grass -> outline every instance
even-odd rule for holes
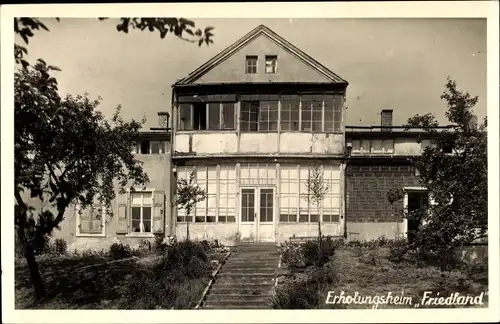
[[[27,268],[23,262],[16,264],[15,285],[15,303],[16,309],[173,309],[188,309],[194,307],[210,279],[210,274],[214,264],[209,261],[221,259],[220,253],[208,253],[208,262],[194,256],[184,255],[169,262],[169,255],[155,256],[145,256],[120,262],[107,263],[111,258],[102,255],[47,257],[39,258],[39,264],[47,295],[42,302],[33,302],[34,293]]]
[[[309,267],[302,273],[294,274],[283,280],[278,291],[279,297],[275,299],[277,304],[276,308],[291,308],[290,306],[297,308],[338,308],[361,309],[370,308],[374,305],[360,304],[339,304],[333,305],[325,303],[329,291],[334,291],[333,295],[340,295],[342,291],[347,295],[353,296],[357,291],[360,297],[367,296],[386,296],[390,292],[395,296],[406,296],[411,297],[412,305],[384,304],[379,304],[377,308],[410,308],[420,302],[425,291],[432,292],[434,297],[438,293],[442,296],[448,296],[451,292],[476,296],[483,292],[488,292],[487,267],[471,267],[444,272],[433,266],[421,266],[408,262],[394,263],[389,260],[389,249],[384,247],[370,248],[363,247],[349,248],[341,247],[336,250],[335,254],[327,264],[321,269]],[[488,307],[488,297],[485,293],[482,307]],[[419,306],[422,307],[438,307],[436,306]]]

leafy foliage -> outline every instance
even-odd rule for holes
[[[447,129],[437,129],[438,124],[433,115],[429,114],[422,116],[416,115],[408,120],[407,127],[422,127],[428,135],[433,135],[430,145],[425,147],[421,156],[412,159],[412,163],[420,172],[420,183],[427,188],[433,200],[426,213],[422,214],[423,220],[414,240],[408,244],[407,250],[421,250],[432,251],[440,256],[442,270],[446,269],[447,258],[455,247],[470,243],[478,239],[487,238],[487,125],[486,117],[482,124],[478,124],[473,108],[478,101],[478,97],[472,97],[469,93],[458,90],[455,81],[448,79],[441,98],[447,102],[448,108],[446,116],[453,125]],[[392,204],[402,198],[400,194],[389,193],[389,198]],[[411,218],[413,216],[405,210],[403,217]],[[452,146],[452,154],[446,153]]]
[[[114,259],[120,259],[129,257],[132,255],[132,251],[130,247],[130,246],[122,244],[123,243],[114,243],[109,247],[109,252],[110,256]]]
[[[335,287],[339,280],[335,268],[330,264],[322,268],[316,268],[305,278],[301,278],[297,280],[293,280],[285,285],[278,287],[272,298],[272,309],[315,309],[320,308],[320,305],[324,304],[325,298],[323,291],[325,287]]]
[[[196,28],[194,21],[183,18],[120,18],[120,22],[116,26],[117,31],[127,33],[132,29],[137,29],[141,31],[159,32],[161,39],[165,38],[168,33],[172,34],[178,38],[191,43],[197,43],[199,47],[205,43],[207,46],[213,42],[213,27],[207,27],[203,29]],[[35,32],[42,30],[49,31],[46,25],[37,18],[32,18],[24,17],[22,18],[14,18],[14,30],[15,34],[20,36],[26,44],[29,44],[29,39],[35,35]],[[15,43],[14,50],[16,63],[26,68],[30,64],[23,58],[28,52],[26,47]],[[101,21],[109,18],[99,18]],[[54,18],[59,22],[60,18]]]
[[[320,244],[318,240],[309,240],[303,243],[286,241],[280,244],[278,248],[279,254],[280,252],[282,262],[287,266],[291,268],[303,268],[315,265],[320,267],[324,264],[334,255],[336,244],[330,237],[328,237]]]

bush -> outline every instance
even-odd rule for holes
[[[336,244],[329,236],[321,241],[321,249],[319,249],[319,244],[317,240],[309,240],[304,243],[284,241],[279,247],[278,250],[281,255],[281,259],[283,263],[292,268],[303,268],[314,265],[321,266],[328,261],[330,257],[334,255]]]
[[[68,243],[63,239],[59,238],[57,240],[56,238],[51,248],[52,251],[57,255],[65,255],[67,252]]]
[[[110,246],[109,252],[112,258],[115,259],[119,259],[126,258],[132,256],[132,251],[129,245],[124,245],[121,243],[115,243]]]
[[[323,291],[326,288],[334,287],[339,281],[334,266],[327,266],[325,267],[315,269],[306,279],[299,280],[295,280],[288,284],[277,288],[276,292],[272,299],[272,309],[312,309],[319,308],[324,304],[326,296]]]
[[[165,252],[167,245],[165,241],[165,235],[162,233],[155,233],[155,237],[153,246],[153,250],[158,254],[162,254]]]
[[[408,243],[406,239],[398,239],[400,240],[395,240],[390,247],[390,251],[389,260],[397,263],[403,261],[409,250],[409,248]]]
[[[200,260],[204,263],[208,265],[208,258],[206,252],[201,244],[188,240],[179,242],[175,240],[175,243],[168,247],[166,255],[162,262],[160,266],[165,270],[169,270],[175,268],[181,268],[188,267],[191,261],[195,258]]]

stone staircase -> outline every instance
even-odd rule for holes
[[[275,274],[278,264],[278,255],[275,243],[241,243],[230,256],[226,261],[217,275],[212,286],[209,291],[201,308],[204,309],[269,309],[271,296],[274,288]]]

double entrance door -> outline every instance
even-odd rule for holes
[[[257,242],[273,242],[275,239],[275,224],[274,219],[275,215],[275,189],[271,187],[242,187],[240,190],[240,216],[239,229],[242,241]]]

